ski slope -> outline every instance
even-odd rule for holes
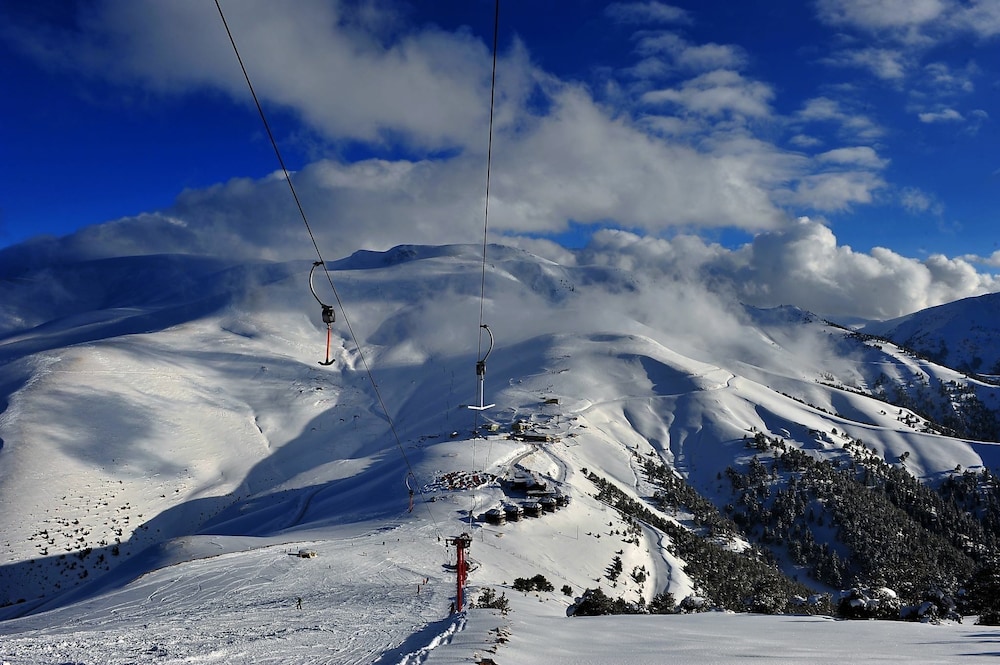
[[[124,587],[91,599],[33,616],[0,623],[0,662],[10,664],[102,663],[108,665],[132,663],[327,663],[331,664],[396,663],[442,665],[477,662],[484,658],[516,665],[685,662],[694,665],[745,662],[838,664],[848,662],[899,663],[995,663],[1000,631],[967,623],[937,625],[890,622],[847,622],[822,617],[716,614],[573,618],[565,616],[567,601],[559,592],[524,594],[501,588],[512,602],[509,614],[480,609],[449,617],[446,606],[452,596],[452,577],[442,569],[443,549],[430,546],[417,526],[378,531],[329,533],[319,540],[273,544],[245,539],[197,538],[174,544],[189,556],[204,557],[158,569]],[[477,539],[470,551],[487,561],[494,553]],[[318,552],[316,558],[303,559],[290,555],[304,545]]]

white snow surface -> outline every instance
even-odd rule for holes
[[[158,257],[148,274],[131,262],[132,279],[100,279],[121,263],[82,266],[81,274],[57,275],[50,292],[6,283],[0,331],[0,655],[0,663],[470,663],[580,663],[993,662],[1000,653],[1000,631],[967,623],[933,625],[723,614],[582,618],[566,617],[574,596],[591,586],[636,601],[668,589],[679,599],[696,592],[663,535],[646,527],[638,546],[622,541],[623,519],[597,500],[583,469],[593,469],[639,499],[651,493],[640,472],[644,458],[661,458],[707,496],[723,496],[719,472],[750,457],[742,438],[753,431],[768,432],[817,455],[837,455],[852,436],[892,462],[908,451],[907,468],[932,483],[956,468],[998,467],[997,447],[920,432],[885,404],[861,394],[876,371],[949,380],[962,376],[887,346],[846,353],[839,346],[845,332],[809,317],[701,303],[690,312],[651,309],[661,287],[604,268],[560,267],[517,250],[491,246],[485,313],[498,342],[490,358],[485,390],[497,407],[479,414],[464,407],[474,402],[480,258],[475,247],[407,248],[357,255],[333,264],[332,272],[365,358],[341,320],[335,325],[334,366],[319,366],[326,332],[304,280],[309,263],[230,267],[201,262],[190,272],[187,257]],[[519,500],[500,479],[529,470],[572,499],[569,505],[541,517],[495,526],[478,519],[486,510]],[[490,586],[512,602],[509,614],[474,608],[452,615],[454,550],[447,540],[463,532],[472,535],[469,597]],[[626,571],[642,565],[650,574],[643,585],[624,574],[613,587],[604,572],[619,551]],[[522,594],[510,588],[515,578],[538,574],[554,583],[555,592]],[[517,420],[548,441],[519,441],[510,436]],[[416,491],[411,513],[407,485]]]

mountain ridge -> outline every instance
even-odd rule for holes
[[[997,352],[996,320],[1000,313],[1000,294],[990,293],[940,305],[887,321],[867,324],[860,329],[864,332],[878,335],[910,348],[941,363],[969,373],[1000,374],[1000,352]]]

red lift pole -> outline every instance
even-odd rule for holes
[[[456,550],[456,565],[457,585],[455,611],[461,612],[464,607],[464,589],[467,578],[468,568],[465,556],[466,549],[471,545],[472,539],[471,534],[464,533],[459,536],[447,539],[446,544],[455,546]]]

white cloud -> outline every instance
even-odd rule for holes
[[[672,33],[647,34],[639,40],[640,50],[665,56],[663,63],[647,56],[650,76],[661,66],[695,76],[654,92],[608,84],[609,104],[599,102],[587,88],[567,84],[535,66],[523,44],[516,43],[502,55],[496,108],[493,219],[499,231],[547,233],[562,231],[570,219],[582,223],[609,221],[655,234],[669,228],[725,227],[757,230],[774,228],[789,215],[815,210],[838,210],[870,200],[882,180],[861,170],[879,168],[876,157],[855,147],[850,166],[834,144],[822,160],[778,148],[771,138],[757,138],[782,122],[773,112],[774,89],[731,68],[699,68],[743,64],[747,55],[738,47],[712,43],[696,45]],[[481,207],[488,114],[490,55],[486,45],[464,30],[449,34],[432,26],[408,27],[380,4],[366,6],[364,15],[352,14],[336,0],[321,0],[277,6],[263,0],[249,0],[226,7],[227,17],[266,107],[283,106],[301,116],[327,143],[357,141],[383,147],[406,146],[408,154],[428,154],[427,161],[376,162],[348,165],[323,160],[295,175],[297,186],[322,215],[352,220],[355,246],[456,238]],[[90,6],[81,30],[53,41],[63,54],[81,53],[73,67],[133,87],[137,85],[166,95],[215,88],[246,104],[245,84],[214,9],[197,0],[180,0],[144,9],[126,0],[104,0]],[[832,99],[813,99],[797,117],[799,122],[834,122],[852,147],[869,140],[881,131],[870,120]],[[221,187],[181,196],[178,207],[194,215],[197,205],[214,206],[213,198],[230,199],[234,208],[281,191],[267,182],[251,183],[235,180]],[[617,3],[609,11],[622,19],[643,16],[676,21],[687,15],[661,3]],[[230,218],[218,209],[213,220]]]
[[[820,172],[800,178],[793,191],[788,194],[787,202],[805,208],[826,212],[845,211],[855,204],[864,204],[871,203],[876,191],[886,186],[885,182],[877,173],[861,170]]]
[[[933,196],[917,188],[909,187],[902,189],[899,194],[900,203],[904,209],[911,213],[916,214],[930,212],[934,214],[941,214],[943,207]]]
[[[817,0],[816,5],[820,19],[832,25],[848,26],[868,31],[899,30],[907,30],[926,25],[942,17],[948,9],[951,3],[944,0]]]
[[[971,0],[970,2],[961,4],[957,9],[951,19],[953,24],[959,29],[969,31],[981,38],[989,38],[1000,35],[1000,4],[993,0]]]
[[[969,61],[963,66],[957,66],[942,62],[933,62],[924,67],[919,77],[915,77],[907,91],[910,101],[907,106],[907,111],[916,115],[923,123],[948,122],[965,123],[968,119],[975,125],[975,117],[966,118],[957,108],[964,100],[975,93],[975,79],[983,74],[980,68],[974,61]]]
[[[649,293],[658,298],[665,293],[678,311],[689,312],[695,302],[720,312],[731,299],[763,307],[793,304],[824,316],[885,319],[957,299],[1000,290],[1000,276],[977,272],[973,263],[1000,267],[1000,251],[987,258],[931,256],[923,261],[902,256],[882,247],[865,254],[839,244],[830,227],[803,218],[757,235],[752,242],[731,250],[693,235],[678,235],[668,240],[615,230],[598,231],[583,250],[568,250],[549,241],[515,237],[503,241],[541,254],[566,265],[603,265],[621,270],[655,289]],[[170,252],[209,253],[236,261],[255,259],[291,259],[311,256],[312,249],[298,219],[284,212],[279,193],[282,183],[276,178],[263,183],[237,180],[207,191],[189,192],[171,213],[151,214],[90,227],[64,239],[41,239],[1,251],[2,265],[38,268],[50,262]],[[408,168],[374,163],[355,168],[329,164],[303,175],[303,189],[312,193],[312,183],[321,183],[327,189],[309,194],[326,199],[346,187],[346,201],[324,210],[314,218],[317,235],[328,260],[338,259],[359,247],[388,248],[388,227],[400,228],[423,224],[428,208],[408,209],[423,193],[414,185],[427,163],[412,164]],[[439,222],[426,225],[426,243],[461,242],[478,245],[481,227],[457,216],[472,213],[471,209],[453,210],[449,238]],[[375,170],[391,200],[384,210],[388,214],[375,225],[372,210],[378,192],[368,175],[356,181],[361,169]],[[440,192],[437,212],[449,214],[444,191]],[[650,311],[662,309],[668,301],[662,299]],[[700,318],[691,325],[706,329]],[[357,213],[363,213],[365,223],[358,223]]]
[[[916,82],[926,88],[926,94],[937,99],[960,92],[968,94],[973,91],[972,76],[979,70],[973,61],[962,66],[936,61],[923,67],[919,63],[928,53],[941,54],[940,45],[956,42],[968,44],[970,35],[984,41],[1000,35],[1000,4],[995,0],[816,0],[817,16],[821,22],[840,28],[847,34],[838,34],[839,41],[855,44],[862,40],[866,47],[843,49],[823,61],[829,64],[865,68],[881,80],[900,82],[918,72],[924,71],[927,80]]]
[[[879,157],[873,148],[866,146],[856,146],[834,149],[817,155],[816,159],[822,163],[826,163],[857,166],[874,169],[881,169],[887,165],[888,161]]]
[[[652,80],[666,77],[673,73],[675,69],[672,65],[662,58],[653,56],[643,58],[633,65],[622,70],[627,76],[640,81]]]
[[[654,115],[642,117],[639,121],[653,135],[669,137],[682,137],[698,134],[702,129],[702,125],[695,119],[672,116]]]
[[[670,56],[672,65],[683,70],[700,72],[724,69],[738,69],[744,66],[747,60],[746,52],[740,46],[712,43],[696,45],[673,32],[664,32],[656,33],[642,32],[637,40],[636,51],[641,55],[664,54]]]
[[[790,144],[800,148],[812,148],[823,144],[823,141],[817,137],[805,134],[796,134],[789,139]]]
[[[753,230],[776,228],[788,216],[783,206],[828,210],[864,200],[858,189],[838,185],[801,155],[780,150],[741,127],[744,117],[770,120],[771,87],[730,70],[714,70],[647,98],[680,105],[692,118],[642,114],[637,118],[599,104],[586,88],[568,85],[533,67],[524,48],[516,47],[505,56],[495,132],[491,223],[498,232],[556,233],[571,220],[581,223],[611,222],[655,234],[671,228],[732,227]],[[323,159],[293,175],[298,191],[326,246],[382,248],[404,242],[474,242],[482,207],[489,57],[485,46],[464,33],[452,35],[431,28],[385,35],[366,32],[335,3],[321,3],[299,12],[262,5],[234,4],[228,18],[265,103],[281,102],[295,109],[329,140],[357,139],[379,143],[400,136],[411,146],[460,146],[452,155],[417,161],[367,161],[351,165]],[[111,0],[95,6],[86,31],[67,40],[89,54],[82,66],[91,74],[174,93],[213,85],[243,100],[247,95],[233,56],[215,17],[200,2],[180,1],[140,12],[133,3]],[[270,258],[301,246],[300,225],[283,182],[236,179],[218,186],[182,194],[168,215],[185,220],[194,252],[223,248],[251,254],[260,246]],[[122,219],[102,240],[133,244],[142,233],[162,236],[159,216]],[[738,50],[711,45],[701,50],[684,42],[675,53],[702,63],[738,59]],[[125,39],[126,26],[139,37]]]
[[[372,33],[370,24],[393,23],[390,14],[378,22],[375,11],[368,12],[365,24],[359,25],[339,3],[313,0],[289,5],[257,0],[224,5],[226,17],[258,93],[269,106],[279,105],[297,112],[312,128],[330,138],[375,141],[401,138],[420,148],[433,149],[464,145],[480,134],[488,116],[490,54],[484,44],[464,32],[448,33],[430,27],[387,35]],[[47,58],[68,66],[127,85],[139,84],[157,93],[174,94],[203,89],[222,89],[241,105],[249,102],[248,90],[214,4],[193,0],[146,4],[122,0],[104,0],[82,7],[81,32],[48,35]]]
[[[868,254],[853,251],[850,247],[840,246],[829,228],[808,220],[801,220],[789,229],[760,235],[740,254],[744,262],[740,267],[749,291],[754,291],[760,304],[807,303],[816,312],[831,315],[888,318],[963,297],[990,292],[1000,287],[1000,281],[995,276],[978,274],[971,265],[960,259],[950,260],[935,255],[923,262],[901,256],[885,248],[875,248]]]
[[[872,203],[876,192],[888,186],[879,173],[888,165],[888,160],[881,158],[874,149],[868,146],[854,146],[834,149],[813,156],[810,172],[796,180],[793,187],[784,192],[784,201],[801,209],[809,208],[813,210],[827,212],[848,210],[852,205]]]
[[[766,149],[762,146],[735,156],[725,146],[714,145],[702,150],[661,140],[642,131],[647,122],[633,123],[624,118],[609,120],[604,111],[580,88],[567,87],[553,98],[553,110],[547,117],[535,119],[516,142],[497,149],[495,159],[499,222],[514,230],[560,229],[567,219],[590,222],[613,219],[626,226],[656,231],[679,225],[718,226],[733,225],[743,228],[771,228],[784,214],[770,199],[768,173],[756,173],[751,166]]]
[[[963,117],[958,111],[949,108],[934,112],[923,112],[918,114],[919,120],[924,123],[957,122],[965,121]]]
[[[771,197],[778,171],[795,174],[802,164],[780,162],[787,157],[763,143],[717,145],[712,153],[663,142],[625,119],[611,121],[582,88],[566,87],[554,96],[550,115],[528,118],[514,134],[501,136],[495,143],[489,225],[494,234],[562,232],[570,219],[583,224],[611,222],[656,234],[671,228],[734,226],[754,230],[778,227],[786,215]],[[322,250],[340,256],[358,248],[383,249],[402,243],[473,243],[481,240],[484,187],[482,154],[467,152],[447,158],[416,161],[369,160],[350,164],[322,159],[291,175]],[[268,259],[288,258],[310,253],[307,235],[284,182],[276,176],[255,181],[242,178],[204,189],[185,191],[167,212],[125,219],[78,234],[74,242],[93,242],[100,252],[146,253],[175,251]],[[166,218],[184,221],[182,231],[167,225]]]
[[[939,261],[931,268],[885,251],[859,254],[838,246],[828,228],[807,221],[787,227],[788,215],[811,211],[838,211],[869,202],[887,185],[880,174],[888,161],[869,145],[884,131],[845,99],[810,98],[794,116],[783,120],[773,111],[774,89],[733,69],[746,63],[742,49],[716,44],[697,45],[665,32],[658,43],[644,42],[652,73],[657,63],[691,78],[657,91],[615,90],[615,105],[600,101],[584,86],[568,84],[537,68],[523,46],[516,44],[503,55],[495,133],[490,229],[497,234],[542,234],[563,232],[569,223],[616,225],[644,232],[646,237],[613,236],[628,246],[670,256],[672,271],[705,270],[704,279],[725,282],[759,304],[797,301],[819,311],[896,312],[913,306],[917,297],[894,279],[953,280],[941,292],[963,295],[976,284],[960,262]],[[400,243],[481,243],[489,66],[487,46],[465,33],[448,34],[430,27],[406,31],[393,24],[393,15],[372,10],[362,21],[334,2],[276,7],[264,2],[227,6],[231,23],[265,102],[291,108],[329,141],[359,140],[376,144],[400,140],[409,147],[457,147],[446,156],[347,163],[334,159],[319,160],[292,175],[323,252],[335,259],[359,248],[384,249]],[[272,259],[308,256],[312,250],[284,182],[270,177],[257,180],[239,178],[208,188],[183,192],[169,209],[93,227],[56,244],[68,254],[183,252]],[[220,26],[203,3],[183,0],[140,9],[132,2],[109,0],[92,6],[82,34],[66,37],[64,55],[79,49],[83,72],[169,94],[213,88],[246,102],[245,86]],[[661,242],[649,236],[726,227],[761,233],[753,245],[731,252],[685,235]],[[840,270],[841,263],[874,278],[891,296],[881,310]],[[790,127],[798,148],[829,147],[816,155],[782,149],[772,139],[775,127]],[[659,3],[616,4],[621,17],[671,14]],[[769,273],[764,260],[788,264],[789,274]],[[923,205],[916,193],[899,198],[911,210]],[[556,251],[547,241],[517,241]]]
[[[681,66],[694,70],[733,69],[739,68],[745,65],[747,60],[746,53],[738,46],[710,43],[694,46],[690,46],[677,54],[677,61]]]
[[[675,32],[643,30],[637,34],[635,51],[640,55],[645,56],[664,54],[673,55],[684,50],[690,46],[689,42]]]
[[[985,265],[994,268],[1000,268],[1000,250],[995,250],[993,253],[986,257],[975,255],[968,255],[961,257],[961,260],[974,264]]]
[[[746,303],[766,307],[791,303],[825,316],[886,319],[942,303],[1000,289],[1000,280],[996,276],[978,273],[968,261],[935,255],[923,261],[904,257],[884,248],[876,248],[867,254],[839,245],[831,229],[804,217],[788,226],[759,234],[751,243],[732,251],[688,235],[668,240],[654,240],[623,232],[598,232],[579,257],[581,263],[611,265],[642,276],[651,282],[665,280],[701,286],[716,294],[729,294]]]
[[[841,135],[850,140],[859,141],[872,141],[884,135],[884,130],[865,114],[853,112],[846,101],[833,99],[829,97],[823,96],[807,100],[793,118],[801,122],[814,122],[831,123],[837,125]]]
[[[927,77],[927,84],[936,96],[947,95],[964,94],[973,93],[975,86],[972,78],[980,72],[979,68],[975,63],[971,62],[962,67],[958,68],[943,62],[933,62],[925,66],[924,70]]]
[[[882,48],[866,48],[864,49],[841,51],[825,59],[826,63],[837,66],[862,68],[868,70],[878,78],[883,80],[892,81],[903,79],[907,72],[907,57],[901,50]]]
[[[679,88],[664,89],[647,92],[642,97],[643,102],[650,105],[669,103],[675,104],[690,112],[710,116],[719,116],[729,114],[752,117],[767,117],[771,112],[769,103],[775,94],[767,84],[745,78],[737,72],[729,70],[716,70],[696,77],[683,83]]]
[[[605,14],[613,20],[620,23],[638,24],[659,23],[687,23],[691,21],[690,15],[686,10],[659,2],[652,1],[644,2],[615,2],[608,5],[605,9]]]

